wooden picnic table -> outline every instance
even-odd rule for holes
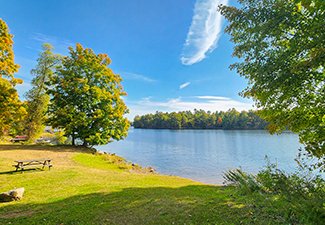
[[[16,169],[17,172],[20,168],[23,171],[25,167],[40,165],[42,165],[42,169],[44,169],[45,166],[48,166],[50,171],[51,166],[52,168],[51,159],[47,158],[43,159],[37,159],[23,160],[19,160],[13,161],[17,163],[16,165],[13,165]]]
[[[28,137],[29,136],[23,135],[19,135],[15,136],[15,137],[11,139],[11,142],[14,142],[27,141]]]

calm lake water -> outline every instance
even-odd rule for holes
[[[97,147],[98,150],[114,153],[123,157],[132,162],[145,166],[153,166],[159,173],[180,176],[207,183],[216,184],[221,184],[223,181],[223,173],[227,170],[240,167],[249,172],[256,172],[265,165],[265,156],[267,155],[272,162],[276,162],[280,168],[290,171],[296,167],[295,158],[301,146],[298,141],[298,136],[289,132],[278,135],[270,135],[267,131],[237,130],[226,131],[224,130],[170,130],[130,129],[128,137],[124,140]]]

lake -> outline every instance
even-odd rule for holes
[[[125,158],[129,161],[145,166],[152,166],[160,173],[164,174],[181,176],[206,183],[217,184],[222,184],[223,180],[223,173],[227,170],[240,167],[249,172],[256,172],[265,165],[265,156],[267,155],[272,162],[277,162],[279,167],[288,171],[292,171],[296,166],[294,159],[298,153],[298,149],[303,146],[298,141],[298,136],[290,132],[286,132],[280,135],[270,135],[267,131],[257,130],[167,130],[135,129],[131,128],[128,137],[124,140],[97,147],[98,150],[117,154]]]

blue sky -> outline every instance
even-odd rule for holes
[[[20,70],[15,76],[24,79],[24,84],[17,87],[22,98],[25,91],[29,89],[31,78],[30,71],[35,65],[42,43],[47,42],[53,44],[57,53],[67,54],[67,47],[80,43],[85,47],[91,48],[97,53],[107,53],[112,60],[111,69],[123,77],[123,85],[128,95],[124,98],[131,112],[129,118],[137,114],[159,111],[174,111],[199,109],[212,110],[225,110],[234,107],[240,110],[252,108],[252,101],[241,97],[237,94],[246,87],[247,82],[233,71],[229,70],[229,65],[237,60],[231,57],[233,46],[228,35],[224,34],[223,30],[226,22],[215,10],[218,4],[222,3],[231,5],[236,4],[235,1],[219,0],[127,0],[58,0],[54,1],[0,0],[0,17],[5,20],[14,36],[14,49],[16,63],[20,64]]]

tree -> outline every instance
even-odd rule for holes
[[[217,123],[216,121],[217,126],[215,127],[220,128],[222,127],[222,125],[223,121],[221,116],[218,116],[217,119]]]
[[[9,33],[8,25],[0,18],[0,136],[8,134],[12,125],[17,125],[23,118],[26,112],[15,88],[16,84],[22,83],[21,79],[14,78],[14,74],[18,71],[19,66],[14,62],[13,43],[12,37],[14,36]]]
[[[31,83],[33,88],[26,93],[27,105],[28,105],[27,110],[28,113],[26,121],[26,132],[29,140],[33,141],[44,129],[46,118],[46,114],[50,98],[46,91],[47,85],[54,73],[55,69],[60,62],[60,56],[53,53],[52,51],[53,47],[49,44],[43,44],[43,50],[40,54],[38,59],[38,63],[35,68],[30,72],[35,76]]]
[[[246,112],[247,111],[238,112],[234,109],[224,112],[220,111],[220,112],[211,113],[210,111],[207,112],[203,110],[194,110],[194,114],[190,111],[173,112],[171,113],[165,112],[165,113],[157,111],[155,114],[148,114],[140,116],[135,116],[133,124],[134,128],[157,129],[266,129],[267,123],[258,116],[252,111]]]
[[[7,78],[14,83],[20,82],[19,80],[15,80],[13,76],[18,70],[19,66],[14,62],[13,41],[13,39],[12,41],[13,35],[9,33],[9,29],[6,23],[1,19],[0,20],[0,78],[8,77]]]
[[[169,124],[171,129],[181,129],[181,125],[182,119],[181,114],[173,112],[168,116],[170,116],[169,119]]]
[[[82,140],[84,145],[95,145],[106,144],[114,139],[117,140],[123,139],[127,134],[129,123],[123,116],[128,110],[121,96],[126,95],[120,83],[122,79],[119,75],[115,74],[108,67],[111,61],[106,54],[96,54],[89,48],[84,49],[79,43],[74,50],[72,47],[69,48],[70,54],[62,60],[62,64],[51,80],[52,87],[48,90],[51,97],[49,108],[49,122],[55,128],[64,128],[65,134],[71,136],[73,140],[78,139]]]
[[[19,99],[18,93],[11,83],[6,79],[0,77],[0,138],[4,135],[15,135],[22,132],[23,130],[21,125],[24,121],[26,113],[26,110],[23,103]]]
[[[260,114],[263,118],[271,123],[270,128],[271,132],[280,132],[285,129],[289,129],[299,134],[300,140],[305,145],[308,152],[320,158],[325,156],[325,73],[324,69],[325,63],[325,0],[238,0],[242,7],[220,6],[220,11],[230,23],[225,29],[231,36],[231,40],[235,45],[233,55],[244,60],[230,66],[241,75],[249,79],[249,86],[242,92],[243,96],[253,98],[261,110]]]

